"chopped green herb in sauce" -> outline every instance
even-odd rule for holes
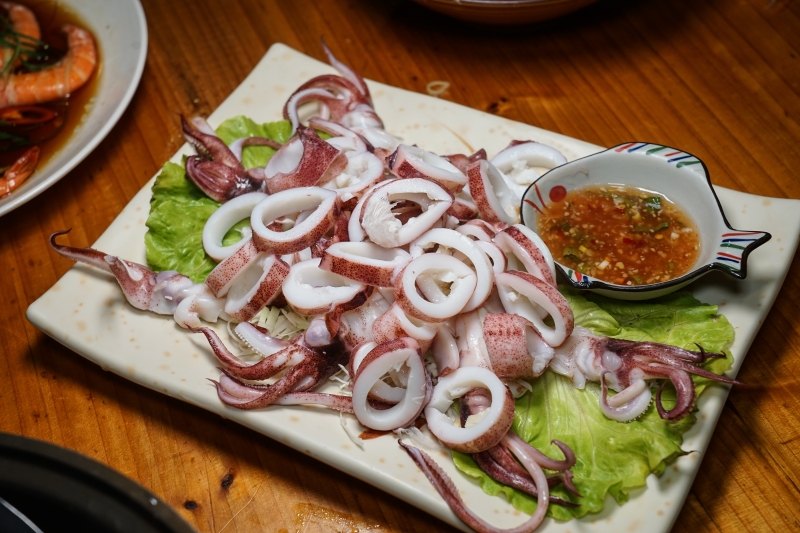
[[[630,187],[616,186],[593,186],[571,191],[562,201],[551,204],[538,221],[539,232],[556,260],[564,265],[596,278],[622,285],[639,285],[663,282],[683,275],[694,266],[700,251],[699,236],[691,219],[665,197]]]

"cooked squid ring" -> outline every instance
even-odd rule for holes
[[[210,216],[203,229],[202,236],[203,247],[208,255],[217,262],[223,261],[237,250],[242,247],[252,232],[249,227],[243,228],[241,241],[224,247],[222,243],[224,235],[238,222],[244,219],[249,219],[253,209],[261,200],[267,198],[266,194],[258,192],[252,192],[237,197],[223,204]]]
[[[361,223],[361,214],[365,199],[373,192],[376,187],[372,187],[359,200],[356,204],[351,213],[347,225],[348,240],[351,242],[361,242],[367,239],[367,235]],[[377,186],[382,186],[394,180],[387,180]]]
[[[295,311],[302,315],[311,316],[327,313],[336,305],[348,302],[357,296],[366,287],[362,283],[348,279],[337,274],[319,268],[320,258],[313,258],[293,265],[283,284],[283,295]]]
[[[337,148],[319,138],[314,130],[300,125],[297,129],[297,135],[285,144],[272,156],[264,169],[267,191],[272,194],[299,187],[308,187],[328,182],[342,171],[347,164],[346,156]]]
[[[410,244],[409,251],[413,258],[421,256],[427,248],[437,245],[443,246],[461,253],[469,260],[476,275],[476,286],[466,305],[462,308],[461,312],[468,312],[478,308],[488,299],[493,287],[494,277],[491,264],[486,255],[478,245],[469,238],[453,230],[441,228],[436,228],[428,231]]]
[[[430,382],[418,343],[413,339],[406,337],[381,343],[368,353],[360,364],[353,379],[352,392],[353,408],[356,416],[361,424],[374,430],[385,431],[408,426],[417,418],[422,411],[430,391]],[[401,400],[390,409],[378,410],[370,406],[368,401],[371,391],[383,376],[400,365],[407,365],[409,369],[407,385]]]
[[[385,287],[391,287],[398,272],[411,261],[411,254],[400,248],[394,248],[388,249],[369,242],[338,242],[329,246],[322,255],[321,268],[360,282],[370,285]]]
[[[373,341],[369,341],[359,344],[350,351],[349,368],[348,370],[351,376],[355,375],[360,365],[371,350],[375,348],[378,344]]]
[[[552,285],[556,285],[556,277],[554,261],[551,253],[539,235],[529,228],[521,224],[516,224],[499,232],[494,236],[493,241],[504,253],[515,256],[528,272]]]
[[[280,292],[283,283],[290,271],[290,266],[275,255],[260,254],[258,260],[242,269],[242,273],[230,284],[224,309],[227,314],[236,321],[243,322],[250,320],[267,305],[272,302]]]
[[[404,246],[421,235],[436,224],[453,203],[453,194],[440,185],[424,178],[408,178],[388,181],[376,186],[359,201],[352,214],[349,228],[351,240],[363,240],[364,235],[378,245],[389,248]],[[421,210],[421,214],[403,224],[392,211],[393,205],[401,201],[407,201],[417,204]],[[354,225],[359,225],[363,230],[363,234],[358,230]]]
[[[427,322],[441,322],[461,312],[474,293],[477,280],[475,272],[460,260],[448,255],[436,253],[429,253],[420,256],[410,262],[397,277],[395,281],[395,298],[398,305],[409,315]],[[440,284],[450,284],[447,295],[442,291]]]
[[[220,297],[226,296],[232,285],[241,276],[255,263],[266,255],[256,249],[255,245],[251,239],[247,239],[236,251],[216,265],[206,278],[205,283],[214,294],[215,296]]]
[[[528,166],[535,166],[547,168],[552,168],[566,163],[566,159],[562,153],[556,149],[545,144],[533,141],[514,141],[510,145],[499,152],[493,157],[491,161],[498,169],[507,174],[512,171],[515,163],[523,162]]]
[[[433,390],[432,398],[425,409],[425,415],[429,428],[433,434],[449,448],[465,453],[476,453],[487,450],[498,444],[511,427],[514,415],[514,400],[509,390],[496,375],[487,369],[478,367],[462,367],[447,375],[440,378]],[[491,395],[491,405],[479,421],[468,427],[461,427],[453,424],[453,420],[445,414],[455,399],[475,388],[487,388]]]
[[[480,314],[480,309],[469,313],[463,313],[454,318],[455,332],[459,354],[459,367],[480,367],[493,371],[491,360],[487,349],[484,330]]]
[[[313,245],[332,227],[338,214],[337,196],[335,192],[319,187],[301,187],[283,191],[273,194],[256,205],[251,215],[251,226],[253,230],[253,240],[259,251],[280,255],[298,252]],[[300,213],[305,211],[311,211],[306,218],[287,231],[274,231],[267,228],[268,224],[279,218],[292,213]]]
[[[504,175],[509,187],[519,195],[523,195],[528,186],[539,178],[539,173],[532,167],[540,167],[548,170],[564,164],[568,161],[561,152],[554,148],[538,142],[530,141],[513,141],[491,159],[491,163]]]
[[[357,308],[343,313],[340,318],[340,326],[339,337],[344,344],[346,350],[351,350],[355,347],[365,342],[373,341],[374,337],[372,331],[373,325],[376,320],[388,310],[391,304],[386,300],[380,292],[374,291],[364,304]]]
[[[444,376],[452,372],[458,368],[460,361],[458,344],[455,338],[446,324],[441,324],[433,340],[431,348],[436,364],[437,370],[439,376]]]
[[[461,191],[467,183],[467,178],[462,172],[445,158],[417,147],[401,144],[390,158],[387,166],[391,172],[400,178],[426,178],[439,184],[454,193]]]
[[[474,242],[486,255],[490,260],[494,274],[498,274],[506,271],[508,267],[508,259],[501,249],[495,243],[478,240]]]
[[[375,400],[391,405],[401,402],[406,392],[405,388],[398,386],[393,386],[381,379],[378,379],[369,391],[369,398]],[[349,366],[351,376],[355,376],[361,364],[369,353],[378,345],[374,342],[367,342],[358,346],[352,350]],[[403,383],[397,383],[402,385],[406,385],[407,380]],[[391,377],[394,372],[390,371],[389,376]]]
[[[500,222],[511,225],[519,222],[518,205],[519,199],[516,193],[509,187],[500,171],[488,161],[480,160],[470,165],[467,170],[470,193],[483,219],[488,222]]]
[[[519,315],[532,322],[545,342],[553,347],[560,346],[572,332],[574,325],[574,317],[567,301],[558,291],[556,287],[526,272],[511,271],[496,275],[496,283],[501,301],[506,312]],[[549,326],[544,322],[535,305],[544,309],[552,318],[555,326]]]
[[[314,117],[308,120],[309,125],[316,130],[323,131],[332,136],[325,141],[342,151],[349,158],[368,151],[368,147],[363,138],[353,131],[337,123],[326,120],[319,117]]]
[[[476,219],[479,215],[478,209],[470,195],[465,191],[461,191],[455,195],[454,202],[452,206],[448,209],[447,214],[455,218],[460,222],[464,222]]]
[[[349,155],[345,168],[331,180],[321,185],[324,187],[336,191],[342,201],[346,201],[361,196],[371,187],[384,178],[384,170],[383,163],[373,154],[369,152],[362,152]]]
[[[497,229],[483,220],[479,219],[473,219],[457,227],[456,231],[473,238],[478,241],[491,242],[494,236],[497,233]]]

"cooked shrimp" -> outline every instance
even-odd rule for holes
[[[0,2],[0,6],[7,11],[9,20],[14,31],[21,34],[29,37],[33,39],[40,39],[41,35],[39,24],[33,12],[28,8],[22,5],[10,2]]]
[[[37,20],[33,12],[28,8],[22,5],[10,2],[0,2],[0,7],[6,10],[8,19],[14,32],[18,33],[18,37],[27,37],[32,41],[41,39],[41,31]],[[0,69],[14,56],[15,51],[5,47],[0,55]]]
[[[8,168],[0,177],[0,199],[15,189],[31,175],[35,169],[39,159],[40,151],[39,147],[34,146],[29,149]]]
[[[97,62],[97,55],[94,39],[89,31],[70,25],[66,25],[62,28],[67,35],[68,45],[68,52],[61,60],[50,67],[37,72],[14,74],[10,76],[0,88],[0,108],[17,105],[27,105],[46,102],[69,96],[69,94],[83,85],[93,73]]]

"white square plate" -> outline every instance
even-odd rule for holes
[[[354,444],[341,427],[339,413],[312,407],[273,407],[257,411],[243,411],[223,406],[208,379],[218,377],[217,362],[203,337],[179,328],[171,318],[142,312],[129,307],[115,281],[106,274],[78,264],[28,309],[28,319],[49,336],[108,370],[140,384],[229,418],[380,488],[457,527],[466,529],[391,436],[365,441],[363,450]],[[747,280],[738,282],[714,274],[689,287],[701,301],[717,304],[736,329],[734,374],[738,370],[787,273],[800,236],[800,200],[769,199],[717,187],[716,192],[733,227],[763,230],[773,234],[773,239],[750,256]],[[377,110],[390,132],[437,153],[469,153],[482,146],[492,156],[514,139],[533,139],[557,147],[570,160],[600,151],[601,147],[424,95],[369,82]],[[682,457],[659,478],[650,475],[647,488],[637,492],[622,508],[609,499],[602,513],[562,524],[548,519],[541,530],[551,532],[582,531],[605,532],[631,531],[646,524],[649,532],[669,531],[690,488],[727,395],[727,388],[713,385],[701,398],[698,421],[685,437],[684,449],[699,451]],[[229,117],[244,114],[259,122],[280,120],[283,104],[296,87],[314,76],[334,72],[330,67],[281,44],[273,45],[251,74],[208,119],[213,127]],[[144,237],[152,180],[136,195],[93,247],[129,260],[145,263]],[[468,505],[492,523],[509,528],[526,519],[510,507],[504,498],[486,496],[475,483],[456,471],[448,455],[441,453],[434,456],[455,481]],[[171,160],[175,162],[191,151],[185,145]],[[355,430],[357,421],[346,418],[348,425]]]

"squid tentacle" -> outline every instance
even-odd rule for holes
[[[198,150],[201,155],[190,156],[186,162],[186,172],[190,179],[205,193],[214,200],[223,203],[240,195],[252,192],[263,192],[265,185],[264,181],[256,178],[245,170],[241,163],[232,150],[220,139],[215,135],[201,131],[181,116],[182,129],[187,140]]]
[[[465,505],[459,494],[458,489],[450,478],[428,454],[416,447],[406,444],[399,440],[398,444],[408,453],[411,458],[423,472],[437,491],[445,500],[456,515],[467,525],[479,533],[527,533],[533,531],[540,525],[546,511],[549,498],[549,491],[546,478],[540,468],[536,471],[535,463],[531,467],[537,475],[538,480],[537,487],[538,493],[547,497],[543,502],[541,497],[534,514],[530,519],[521,525],[513,528],[502,530],[492,526],[479,517]]]
[[[245,380],[260,380],[267,379],[279,373],[288,367],[296,365],[313,352],[299,344],[292,344],[252,365],[247,364],[230,352],[215,332],[209,328],[204,327],[193,331],[204,334],[218,360],[222,363],[229,374]]]
[[[473,454],[472,458],[482,471],[498,482],[504,484],[528,494],[538,499],[538,493],[531,477],[524,469],[522,473],[506,469],[503,465],[497,462],[492,455],[492,450]],[[560,505],[567,507],[577,507],[577,504],[551,494],[550,497],[550,503]],[[564,482],[564,476],[561,475],[547,476],[548,484],[552,487]],[[495,447],[501,449],[508,453],[506,449],[501,446]],[[512,458],[511,460],[518,465]]]
[[[290,392],[307,390],[307,388],[301,388],[305,380],[310,364],[305,361],[292,367],[286,375],[273,384],[262,388],[254,388],[255,386],[246,384],[228,373],[227,369],[219,368],[228,378],[237,383],[240,387],[261,392],[256,396],[248,395],[244,397],[235,396],[226,390],[220,382],[209,379],[216,387],[219,398],[227,405],[244,410],[260,409],[273,404],[281,397]]]

